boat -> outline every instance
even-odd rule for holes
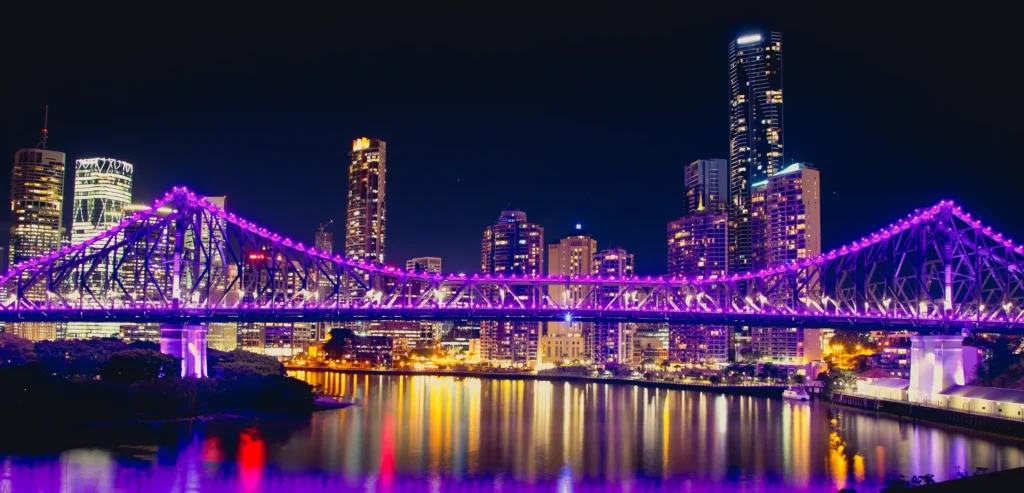
[[[808,401],[810,398],[808,393],[805,389],[796,387],[789,387],[783,391],[782,398],[803,401]]]

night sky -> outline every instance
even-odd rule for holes
[[[67,152],[70,172],[77,157],[115,157],[135,164],[135,201],[147,201],[178,183],[210,195],[227,195],[229,210],[293,238],[311,241],[319,223],[344,219],[348,152],[355,136],[379,137],[387,141],[387,263],[401,264],[411,256],[442,256],[447,271],[478,271],[481,232],[507,207],[519,208],[545,227],[546,242],[553,243],[580,221],[602,248],[618,244],[636,254],[638,273],[664,272],[666,222],[679,216],[684,208],[683,167],[696,158],[728,158],[727,43],[738,35],[771,28],[784,32],[785,161],[809,161],[821,169],[825,249],[859,238],[911,211],[951,197],[998,230],[1024,241],[1024,221],[1020,220],[1024,107],[1020,82],[1019,11],[922,11],[889,5],[862,11],[828,11],[826,2],[755,8],[732,2],[705,8],[667,7],[634,2],[588,10],[539,4],[501,12],[470,5],[447,9],[429,1],[416,10],[343,7],[331,10],[216,10],[204,7],[184,12],[161,12],[144,6],[108,8],[92,2],[17,7],[5,21],[2,104],[6,155],[39,142],[43,104],[50,104],[50,148]],[[0,187],[9,188],[9,156]],[[343,246],[341,228],[335,228],[337,251]]]

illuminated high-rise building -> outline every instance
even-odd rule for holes
[[[71,245],[77,245],[117,225],[125,215],[126,208],[131,204],[133,176],[133,165],[127,162],[109,158],[88,158],[76,160],[75,167],[71,237]],[[116,323],[80,322],[72,322],[67,325],[62,338],[69,339],[80,339],[98,337],[116,337],[122,333],[121,325]],[[102,292],[103,286],[114,274],[115,265],[100,264],[91,269],[85,282],[97,293]]]
[[[333,253],[333,247],[334,243],[333,232],[322,230],[316,233],[315,238],[315,247],[318,252],[329,255]]]
[[[60,247],[63,235],[63,223],[62,218],[64,189],[65,153],[47,149],[48,130],[44,124],[42,140],[37,148],[20,149],[15,152],[11,180],[10,197],[11,211],[8,256],[8,269],[14,268],[17,264],[31,260]],[[57,337],[57,325],[49,322],[24,322],[7,324],[5,330],[31,340],[51,340]],[[36,283],[36,287],[24,294],[27,299],[37,301],[46,301],[45,283]]]
[[[668,274],[692,277],[722,276],[727,272],[729,219],[722,193],[722,180],[725,168],[722,160],[696,161],[687,167],[687,194],[689,212],[681,218],[668,223],[667,232],[668,256]],[[668,333],[668,359],[687,364],[706,366],[716,366],[726,364],[728,360],[729,328],[722,326],[699,326],[671,324]],[[702,298],[695,300],[697,304],[719,306],[725,302],[725,293],[710,292],[711,298]]]
[[[753,224],[757,238],[764,238],[760,249],[755,249],[755,259],[764,258],[755,267],[760,268],[784,265],[796,260],[821,254],[820,173],[807,163],[795,163],[780,170],[767,179],[752,184],[752,201],[755,213]],[[787,328],[757,327],[751,329],[751,348],[764,359],[783,363],[802,364],[806,361],[804,329],[791,327]],[[773,291],[769,297],[771,302],[778,302],[780,297],[792,298],[795,294],[786,288]]]
[[[432,273],[440,273],[442,270],[442,259],[439,257],[416,257],[406,261],[406,270],[411,272]]]
[[[62,214],[64,191],[65,153],[43,149],[21,149],[15,153],[10,196],[12,209],[10,229],[9,266],[31,260],[59,247],[63,233]]]
[[[821,254],[820,172],[807,163],[795,163],[772,175],[765,188],[765,195],[766,257],[768,265],[777,265],[804,258],[812,257]]]
[[[581,224],[576,224],[570,235],[553,244],[548,245],[547,270],[548,275],[555,276],[560,275],[570,277],[589,275],[592,271],[593,256],[597,253],[597,242],[584,232]],[[539,354],[544,366],[555,363],[559,357],[570,354],[570,361],[583,361],[591,359],[591,354],[585,350],[589,348],[584,339],[592,339],[594,324],[589,323],[553,321],[544,323],[544,333],[541,339],[542,350]],[[580,286],[568,288],[561,286],[549,286],[548,294],[557,304],[578,304],[585,293]]]
[[[132,202],[133,165],[127,162],[109,158],[76,159],[73,195],[73,219],[71,235],[71,244],[76,245],[105,231],[117,224],[124,216],[125,207]]]
[[[633,336],[636,330],[636,323],[597,322],[592,324],[592,329],[588,331],[586,339],[587,352],[595,364],[632,366],[640,361],[634,361]],[[619,247],[612,247],[594,254],[591,273],[605,277],[632,277],[634,273],[634,255]],[[599,296],[601,303],[610,303],[619,296],[619,286],[603,287]],[[636,300],[626,299],[622,302],[629,303]]]
[[[593,258],[597,251],[597,242],[583,231],[581,223],[577,225],[571,234],[555,243],[548,246],[547,273],[552,276],[577,276],[588,275],[592,273]],[[577,286],[568,289],[563,286],[549,286],[548,295],[558,304],[577,304],[584,295],[583,287]],[[581,323],[549,322],[547,326],[547,331],[553,334],[563,333],[568,331],[581,332],[584,328]],[[588,330],[591,324],[586,324]]]
[[[528,222],[526,213],[515,210],[504,210],[496,222],[485,229],[481,245],[481,271],[486,274],[521,275],[541,275],[544,271],[544,230],[540,225]],[[537,358],[537,347],[540,328],[540,323],[502,322],[481,322],[480,349],[482,358],[496,363],[521,366],[534,364]],[[529,287],[522,287],[514,294],[521,299],[526,300],[530,298]]]
[[[729,273],[748,272],[754,268],[751,256],[751,184],[765,180],[783,167],[783,111],[782,34],[776,31],[766,34],[751,34],[742,36],[729,43],[730,113],[730,145],[729,168],[730,194],[729,219]]]
[[[345,249],[345,258],[380,264],[384,263],[385,245],[386,215],[385,185],[386,181],[386,144],[382,140],[363,137],[353,141],[349,171]]]
[[[687,208],[687,213],[694,213],[699,211],[720,212],[725,211],[728,205],[729,191],[729,184],[728,161],[724,159],[706,159],[694,161],[685,167],[685,181]]]
[[[726,271],[728,218],[726,213],[697,212],[668,223],[668,274],[690,277],[724,275]],[[728,328],[723,326],[697,326],[672,324],[669,328],[669,359],[695,365],[718,365],[728,363]],[[697,299],[697,304],[724,303],[725,293],[707,293],[712,297],[720,295],[720,299]]]

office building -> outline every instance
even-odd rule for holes
[[[71,241],[73,245],[79,244],[118,224],[123,217],[126,206],[132,202],[133,164],[124,161],[108,158],[76,159],[73,195],[73,219],[71,235]]]
[[[345,248],[345,259],[384,264],[386,220],[386,144],[382,140],[363,137],[353,141],[349,171]]]
[[[238,323],[232,322],[227,323],[209,323],[207,331],[207,342],[208,348],[223,351],[234,351],[238,346],[239,332],[238,327]]]
[[[724,159],[707,159],[695,161],[686,166],[684,174],[687,206],[686,213],[693,213],[705,211],[712,212],[723,212],[727,210],[729,195],[729,170],[728,161]]]
[[[124,218],[126,208],[131,204],[133,176],[133,165],[127,162],[110,158],[76,159],[75,166],[71,236],[71,245],[77,245],[90,239],[118,224]],[[67,324],[62,339],[79,339],[116,337],[124,332],[118,323],[72,322]],[[91,271],[86,282],[95,293],[103,293],[103,287],[114,274],[114,265],[101,264]]]
[[[548,275],[574,277],[588,275],[593,272],[593,258],[597,251],[597,242],[582,230],[582,224],[576,224],[570,235],[556,243],[548,246],[547,271]],[[546,322],[545,334],[554,336],[571,334],[588,338],[592,337],[593,323],[565,322]],[[568,289],[562,286],[548,286],[548,294],[553,301],[564,306],[573,306],[580,303],[585,293],[582,286],[574,286]],[[585,359],[590,359],[591,355],[588,353]]]
[[[241,323],[237,325],[239,348],[259,354],[277,357],[283,359],[289,359],[306,352],[310,344],[314,324],[306,323],[277,322],[273,323],[254,322],[252,323]],[[221,341],[217,344],[223,347],[230,345],[222,339],[230,336],[230,330],[222,325],[220,337]]]
[[[11,178],[10,193],[11,210],[7,266],[9,270],[18,264],[31,260],[62,246],[64,225],[62,218],[64,191],[65,153],[47,149],[48,130],[44,124],[42,140],[37,148],[20,149],[15,152]],[[22,322],[5,324],[5,331],[32,340],[52,340],[57,338],[57,324],[46,322]],[[38,283],[24,295],[28,300],[45,301],[47,297],[45,283]]]
[[[541,275],[544,271],[544,232],[541,226],[528,221],[525,213],[517,210],[504,210],[496,222],[485,229],[481,245],[481,270],[483,274],[520,275]],[[480,349],[482,358],[496,364],[522,366],[535,364],[540,328],[540,323],[502,321],[481,323]],[[524,300],[529,299],[529,288],[521,288],[514,294]]]
[[[750,218],[751,184],[765,180],[781,169],[783,161],[783,111],[782,34],[777,31],[764,34],[750,34],[742,36],[729,43],[730,115],[730,145],[729,168],[730,194],[729,221],[729,273],[738,273],[753,270],[751,255],[752,242]]]
[[[442,259],[439,257],[417,257],[406,261],[405,269],[410,272],[431,273],[442,273]]]
[[[597,322],[592,324],[592,329],[586,332],[587,353],[595,364],[631,366],[640,362],[634,360],[633,336],[636,329],[636,324],[626,323]],[[632,277],[634,273],[634,255],[619,247],[612,247],[596,253],[593,258],[591,273],[606,277]],[[627,307],[637,300],[621,296],[617,286],[603,287],[599,297],[600,303]]]
[[[316,233],[315,238],[315,247],[318,252],[328,255],[333,253],[334,238],[332,232],[321,229],[321,230]]]
[[[62,211],[63,210],[65,153],[43,149],[22,149],[15,152],[11,183],[11,200],[10,241],[8,251],[8,266],[12,267],[17,264],[33,259],[60,247],[63,234]]]
[[[583,334],[577,331],[570,332],[565,331],[545,334],[540,339],[540,345],[538,359],[538,369],[548,369],[553,367],[569,365],[579,365],[587,362],[589,358]]]
[[[161,337],[160,323],[144,323],[142,324],[117,324],[119,333],[117,334],[125,343],[145,342],[160,343]]]

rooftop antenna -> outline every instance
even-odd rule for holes
[[[42,130],[41,142],[37,144],[37,148],[43,149],[47,149],[48,131],[48,104],[46,104],[44,112],[44,127]]]

